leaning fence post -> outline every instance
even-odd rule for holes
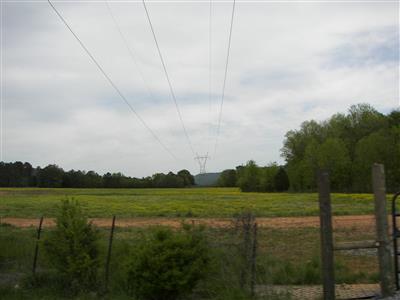
[[[254,297],[255,293],[256,273],[256,266],[257,246],[257,223],[254,223],[253,228],[253,243],[252,247],[251,264],[251,280],[250,284],[251,292],[251,296]]]
[[[321,247],[322,272],[324,300],[335,300],[335,290],[334,267],[333,238],[332,227],[331,204],[330,194],[329,175],[327,171],[320,171],[318,175],[319,209],[320,207],[320,225]]]
[[[43,215],[40,219],[40,220],[37,232],[37,236],[35,248],[33,262],[33,266],[32,270],[34,276],[36,272],[36,270],[37,260],[39,248],[39,243],[41,235],[42,226],[43,222]]]
[[[252,213],[246,213],[241,216],[242,227],[243,231],[243,246],[241,256],[242,254],[243,264],[240,274],[240,286],[242,289],[246,286],[247,287],[249,283],[249,274],[251,266],[251,253],[252,249],[251,240],[251,232],[253,217]]]
[[[381,164],[374,164],[372,170],[373,187],[375,203],[375,212],[377,236],[378,248],[379,271],[380,275],[380,285],[383,298],[389,296],[394,293],[391,258],[390,243],[388,231],[386,204],[385,179],[384,166]]]
[[[115,215],[114,215],[112,220],[112,224],[110,234],[109,240],[108,251],[106,260],[105,279],[105,289],[107,292],[108,288],[109,272],[109,267],[111,255],[112,244],[114,231],[115,225]]]

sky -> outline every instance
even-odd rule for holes
[[[399,107],[399,1],[236,1],[219,139],[215,152],[215,147],[232,9],[232,1],[212,1],[210,23],[210,1],[201,1],[147,1],[147,6],[187,133],[195,153],[202,155],[209,153],[207,171],[212,172],[234,167],[252,159],[261,165],[273,162],[283,163],[280,153],[286,131],[298,129],[304,120],[323,120],[338,112],[345,113],[352,104],[369,103],[379,111],[386,113]],[[1,161],[27,161],[36,167],[54,163],[66,169],[94,170],[102,174],[109,171],[140,177],[157,173],[186,169],[196,174],[199,168],[182,127],[141,1],[107,1],[100,1],[53,1],[54,5],[149,128],[144,126],[110,85],[46,1],[2,1],[1,42],[2,73],[1,114]],[[169,150],[163,148],[148,128],[154,133]],[[113,15],[125,39],[125,43],[112,17]]]

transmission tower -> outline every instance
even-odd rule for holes
[[[208,159],[210,159],[209,155],[208,157],[208,152],[206,155],[200,156],[196,153],[198,155],[193,159],[197,160],[198,163],[200,168],[200,174],[202,174],[206,173],[206,164]]]

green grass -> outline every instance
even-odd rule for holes
[[[258,217],[295,216],[301,216],[318,215],[318,195],[314,193],[241,193],[237,188],[198,188],[176,189],[56,189],[22,188],[0,188],[0,217],[37,217],[42,216],[51,217],[55,215],[59,201],[68,197],[80,201],[90,217],[109,217],[115,214],[120,218],[137,217],[228,217],[246,210],[253,210]],[[373,194],[332,194],[332,203],[334,214],[341,215],[373,214]]]
[[[238,189],[230,188],[156,189],[19,189],[2,188],[0,192],[0,217],[54,217],[61,199],[68,197],[79,200],[90,217],[109,217],[115,213],[119,218],[128,217],[229,217],[244,210],[253,210],[258,217],[275,216],[297,216],[318,215],[318,196],[314,193],[241,193]],[[257,268],[257,284],[320,284],[319,243],[319,228],[308,227],[283,229],[259,228]],[[2,224],[0,228],[0,292],[4,299],[63,299],[59,292],[48,284],[51,280],[43,279],[45,283],[43,287],[30,288],[22,285],[31,273],[33,253],[36,233],[34,228],[18,228]],[[217,228],[207,228],[207,234],[213,246],[212,250],[216,257],[216,269],[219,277],[207,279],[200,291],[214,291],[218,298],[211,295],[206,299],[249,299],[237,291],[237,277],[239,273],[235,264],[235,247],[227,246],[234,238],[229,230]],[[121,271],[135,244],[153,229],[149,228],[116,228],[111,263],[111,293],[103,299],[128,299],[120,285],[123,275]],[[377,282],[377,258],[366,253],[335,252],[335,269],[338,283],[366,283]],[[372,194],[332,194],[332,203],[334,214],[339,215],[372,214],[374,207]],[[372,239],[376,233],[354,228],[335,229],[334,237],[336,241],[346,241]],[[38,265],[38,273],[46,275],[51,266],[40,247]],[[105,261],[109,229],[100,229],[102,238],[100,243],[101,260]],[[77,299],[97,299],[97,294],[74,298]],[[45,227],[41,236],[45,238],[51,229]],[[22,282],[19,289],[14,288],[16,282]],[[105,269],[102,263],[101,278]],[[265,299],[279,299],[270,296]]]
[[[257,276],[257,284],[263,285],[270,284],[320,284],[319,233],[319,228],[274,229],[260,228],[258,237]],[[44,283],[34,288],[30,288],[23,284],[31,274],[33,253],[36,233],[34,228],[19,228],[2,225],[0,230],[0,293],[7,299],[63,299],[58,291],[51,286],[51,277],[47,272],[51,267],[41,245],[39,251],[37,271]],[[198,292],[205,290],[211,293],[208,297],[195,299],[249,299],[244,297],[233,298],[229,292],[237,293],[239,273],[236,249],[231,243],[241,241],[232,230],[212,228],[206,228],[206,233],[212,246],[210,249],[215,257],[214,269],[216,273],[205,281]],[[116,228],[113,244],[110,273],[110,285],[111,293],[103,299],[128,299],[121,285],[125,278],[123,271],[125,263],[134,253],[134,246],[154,228]],[[335,266],[337,283],[370,283],[377,282],[377,257],[366,254],[341,253],[335,252]],[[367,238],[373,238],[374,232],[365,233],[365,236],[360,236],[360,232],[349,229],[335,230],[335,240],[357,240]],[[109,230],[100,229],[100,260],[105,262]],[[73,299],[96,299],[96,295],[83,295]],[[104,275],[104,263],[100,268],[100,280]],[[50,230],[45,228],[42,234],[42,238],[46,237]],[[19,282],[20,289],[12,288]],[[213,297],[214,293],[220,297]]]

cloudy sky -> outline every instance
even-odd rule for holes
[[[298,128],[302,121],[310,119],[322,120],[337,112],[345,112],[351,104],[367,102],[383,113],[399,107],[399,3],[395,1],[294,2],[240,1],[236,3],[229,67],[218,147],[214,154],[215,138],[223,81],[232,5],[230,1],[214,1],[212,5],[212,32],[211,103],[209,97],[209,2],[148,1],[147,5],[183,119],[195,152],[201,155],[209,151],[211,158],[206,170],[213,171],[234,167],[252,158],[262,165],[274,161],[282,162],[280,151],[285,132]],[[30,161],[34,166],[55,163],[66,169],[94,170],[98,172],[121,171],[127,175],[144,176],[157,172],[176,171],[185,167],[196,174],[198,167],[182,128],[141,2],[109,0],[109,8],[103,1],[53,1],[56,7],[141,117],[177,158],[165,151],[112,88],[46,1],[8,1],[2,3],[2,160],[7,161]],[[129,53],[109,12],[111,11],[135,56],[135,62]]]

